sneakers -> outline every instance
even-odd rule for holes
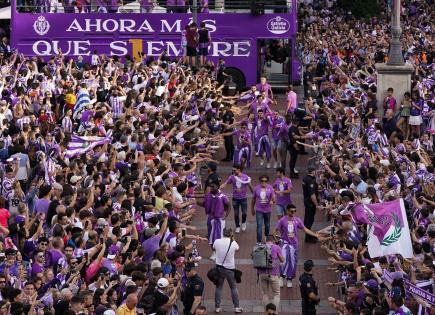
[[[243,309],[239,307],[235,307],[235,313],[242,313],[243,311]]]
[[[292,279],[287,279],[287,288],[292,288],[293,287],[292,284]]]
[[[241,228],[242,231],[245,231],[247,227],[247,224],[246,223],[242,223]]]
[[[267,164],[266,168],[269,169],[271,165],[270,166],[270,162],[267,162]]]
[[[260,166],[263,166],[264,165],[264,161],[262,158],[260,161]]]
[[[216,256],[214,252],[210,257],[209,259],[211,260],[215,260],[216,258]]]
[[[279,279],[279,284],[280,288],[283,288],[283,279],[281,276]]]
[[[236,227],[235,232],[236,233],[240,233],[240,227]]]
[[[294,167],[294,172],[295,174],[299,174],[299,171],[295,168]]]
[[[215,309],[215,313],[220,313],[221,309],[222,308],[218,307]]]
[[[278,164],[275,160],[274,165],[275,170],[276,169],[278,165]]]
[[[262,243],[261,242],[257,242],[256,245],[257,246],[262,246]]]

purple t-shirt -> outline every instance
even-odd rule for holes
[[[280,274],[280,262],[278,256],[280,253],[281,255],[281,250],[280,246],[277,245],[272,243],[273,244],[267,244],[265,245],[271,248],[272,266],[273,266],[271,270],[270,271],[265,269],[258,269],[258,273],[260,274],[264,274],[268,273],[272,276],[279,276]]]
[[[304,225],[301,219],[297,217],[293,217],[290,221],[288,216],[283,216],[276,224],[276,229],[280,234],[281,238],[288,242],[288,243],[297,247],[298,243],[297,232],[304,229]]]
[[[236,130],[233,132],[233,136],[235,136],[236,140],[236,147],[239,149],[249,146],[250,140],[251,142],[251,134],[248,129],[243,132],[242,130]]]
[[[273,184],[273,188],[277,191],[284,191],[292,188],[292,183],[290,179],[286,177],[282,179],[278,178]],[[276,193],[276,203],[279,205],[283,205],[285,206],[291,203],[291,200],[290,193],[280,194],[282,193]]]
[[[265,213],[269,213],[272,212],[271,202],[275,194],[272,186],[268,184],[265,188],[260,185],[258,185],[254,188],[254,192],[253,197],[254,198],[256,203],[255,206],[255,210],[261,212]]]
[[[31,271],[31,277],[35,277],[38,273],[43,273],[44,271],[44,267],[39,264],[35,262],[35,263],[32,264]]]
[[[51,202],[52,201],[43,198],[42,199],[38,199],[35,203],[35,205],[34,209],[36,213],[43,213],[47,214],[49,206]]]
[[[219,191],[215,196],[211,193],[207,193],[204,197],[205,211],[208,216],[212,219],[224,218],[224,212],[225,206],[229,206],[229,200],[227,196],[221,192]]]
[[[260,92],[264,92],[266,93],[266,97],[268,97],[271,89],[271,86],[267,83],[264,84],[264,85],[260,83],[259,82],[256,86],[257,90]]]
[[[242,173],[238,176],[232,175],[228,178],[226,183],[232,185],[232,191],[234,200],[235,199],[243,199],[247,198],[247,192],[248,184],[250,181],[250,177],[247,175]]]

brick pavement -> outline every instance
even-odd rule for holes
[[[236,266],[243,272],[242,283],[238,285],[239,296],[240,302],[245,314],[253,314],[264,313],[264,309],[261,304],[261,294],[255,269],[251,267],[250,253],[255,241],[255,218],[250,213],[250,201],[248,197],[248,226],[247,231],[236,235],[235,239],[240,244],[240,249],[236,256]],[[303,233],[299,233],[299,259],[297,277],[301,274],[303,261],[309,259],[315,259],[314,278],[319,284],[321,301],[317,314],[337,314],[326,302],[328,296],[335,295],[337,289],[326,287],[326,282],[337,280],[337,274],[327,270],[327,257],[319,244],[308,244],[303,241]],[[198,268],[198,272],[203,278],[206,285],[203,298],[203,302],[210,314],[214,312],[214,286],[206,277],[206,273],[214,263],[207,258],[212,254],[209,245],[204,242],[199,245],[199,252],[203,259]],[[281,296],[280,314],[300,314],[300,294],[296,279],[292,288],[282,288]],[[301,180],[304,175],[307,164],[307,155],[298,157],[297,167],[300,172],[300,179],[293,180],[292,200],[297,207],[297,215],[302,219],[304,213]],[[262,174],[268,174],[272,182],[276,176],[273,168],[267,169],[260,166],[258,158],[254,157],[253,167],[244,171],[253,179],[253,185],[258,184],[258,177]],[[222,300],[222,314],[233,314],[233,309],[229,287],[225,282]],[[199,208],[192,224],[198,227],[197,233],[206,236],[206,219],[203,209]],[[224,181],[232,172],[231,163],[221,162],[218,169],[219,174]],[[316,220],[313,230],[317,230],[326,226],[325,215],[319,211],[316,215]],[[226,221],[226,225],[235,228],[232,211]],[[220,150],[217,156],[218,160],[223,158],[224,150]],[[231,197],[230,187],[226,187],[225,191]],[[277,221],[274,213],[271,226]],[[283,102],[281,100],[279,107],[281,110]]]

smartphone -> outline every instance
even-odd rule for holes
[[[183,228],[182,231],[182,237],[185,237],[186,235],[186,228]]]

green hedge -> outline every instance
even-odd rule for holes
[[[377,0],[338,0],[338,5],[343,8],[352,12],[355,17],[368,19],[379,14],[380,12],[380,8],[379,4]]]

